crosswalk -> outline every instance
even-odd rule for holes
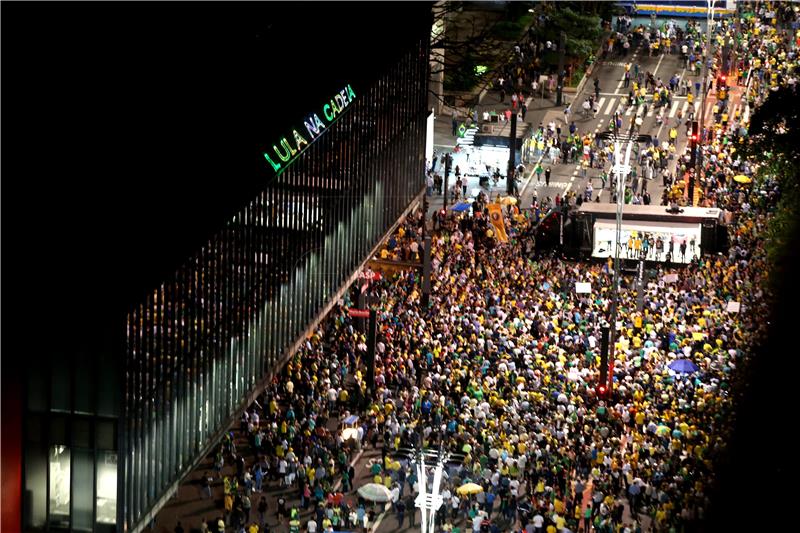
[[[597,100],[595,108],[598,110],[596,117],[611,117],[615,112],[624,110],[624,116],[632,116],[637,108],[627,105],[627,96],[623,95],[617,96],[602,96]],[[685,99],[674,99],[670,105],[669,109],[665,114],[666,117],[671,118],[675,117],[680,112],[684,117],[690,108],[689,102]],[[658,110],[653,106],[652,102],[648,102],[648,108],[647,117],[651,117],[655,116]],[[694,102],[693,106],[696,113],[699,109],[699,102]],[[642,107],[638,107],[638,112],[641,116]]]

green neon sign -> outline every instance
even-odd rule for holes
[[[309,146],[324,133],[325,129],[329,127],[339,119],[346,109],[354,100],[356,95],[349,84],[335,95],[322,108],[322,115],[324,119],[320,119],[319,114],[313,113],[304,120],[302,127],[292,129],[291,134],[281,138],[278,143],[271,146],[272,150],[262,152],[266,160],[277,175],[281,173]],[[300,132],[304,131],[309,140]]]

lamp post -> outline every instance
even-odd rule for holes
[[[620,135],[616,126],[616,119],[613,133],[598,134],[600,138],[613,139],[615,146],[614,154],[615,160],[613,172],[617,180],[616,185],[617,192],[616,213],[614,269],[612,285],[612,297],[610,317],[610,336],[608,350],[608,368],[606,388],[608,394],[612,394],[614,359],[614,347],[616,336],[616,323],[619,293],[620,267],[621,231],[623,212],[625,185],[627,177],[631,170],[630,158],[634,142],[651,138],[647,135],[634,136],[635,122],[634,117],[628,135]],[[623,142],[626,143],[624,158],[622,154]]]
[[[703,132],[705,129],[705,115],[706,111],[709,62],[712,43],[712,29],[714,13],[715,9],[714,0],[707,0],[707,15],[706,50],[704,62],[704,70],[701,102],[700,140],[704,139]],[[702,143],[698,142],[694,180],[698,180],[700,176],[700,169],[702,165],[702,152],[701,154]],[[694,206],[694,195],[692,194],[688,201]]]
[[[415,506],[421,510],[421,533],[434,533],[436,512],[443,506],[443,498],[440,493],[440,489],[444,466],[450,455],[442,447],[436,452],[420,449],[416,453],[417,462],[418,494],[415,500]],[[433,468],[433,477],[430,483],[431,489],[428,493],[428,471]]]

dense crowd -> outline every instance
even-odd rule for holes
[[[751,185],[732,181],[733,174],[753,171],[730,150],[731,136],[745,134],[746,122],[739,117],[724,122],[720,112],[706,156],[706,175],[716,176],[716,185],[706,183],[706,203],[727,209],[731,244],[728,255],[696,257],[685,269],[658,268],[645,290],[645,306],[637,311],[635,281],[623,275],[614,352],[613,391],[602,397],[598,394],[601,333],[611,304],[612,264],[566,262],[557,257],[531,258],[522,238],[539,216],[510,207],[505,222],[510,242],[499,245],[487,220],[484,196],[468,212],[438,220],[433,232],[433,290],[427,305],[423,305],[419,275],[414,271],[372,282],[378,316],[374,390],[367,387],[365,338],[346,311],[350,299],[340,302],[242,418],[240,431],[248,437],[249,456],[238,451],[233,433],[225,437],[215,457],[213,472],[204,476],[204,493],[210,497],[217,476],[223,477],[225,515],[215,526],[253,533],[266,530],[268,513],[295,531],[367,530],[374,523],[376,509],[354,493],[355,470],[348,464],[357,447],[371,445],[382,449],[382,461],[371,465],[371,474],[391,491],[393,508],[401,525],[406,511],[412,525],[416,476],[412,464],[394,462],[395,454],[407,446],[445,447],[460,461],[448,470],[438,522],[445,531],[582,531],[637,531],[644,516],[659,531],[687,529],[703,519],[714,457],[725,444],[731,401],[729,393],[736,369],[768,326],[757,317],[766,316],[764,234],[768,213],[778,199],[775,185],[768,180],[759,183],[760,195]],[[755,81],[747,97],[756,107],[771,86],[793,82],[795,53],[787,36],[764,22],[762,13],[744,23],[740,44],[750,51]],[[422,227],[412,216],[382,248],[393,257],[418,260]],[[559,133],[548,125],[537,134],[559,149],[555,156],[596,162],[587,148],[597,142],[570,129],[565,146],[558,146]],[[338,423],[352,413],[360,415],[357,439],[344,441]],[[262,494],[277,487],[285,491],[272,510]],[[468,481],[481,485],[477,494],[460,494],[457,488]],[[672,369],[681,358],[695,363],[691,371]],[[591,282],[592,293],[576,293],[575,282]],[[226,475],[225,465],[233,463],[235,475]]]

